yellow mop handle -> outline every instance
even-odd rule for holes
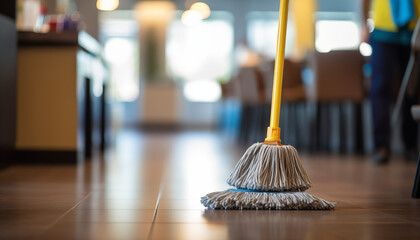
[[[271,109],[271,114],[270,125],[267,131],[267,137],[265,140],[266,143],[270,143],[281,144],[279,123],[281,102],[282,85],[284,65],[286,35],[288,14],[288,10],[289,0],[280,0],[279,20],[277,42],[274,77],[273,84],[272,102]]]

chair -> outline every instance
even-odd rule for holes
[[[305,87],[308,99],[310,103],[309,111],[312,149],[314,150],[341,151],[350,148],[354,149],[359,152],[363,151],[362,103],[365,96],[365,92],[363,68],[365,61],[363,57],[358,50],[341,50],[326,53],[314,52],[309,53],[307,57],[307,67],[312,71],[314,78],[310,81],[305,82]],[[354,131],[357,138],[353,141],[348,140]],[[352,103],[350,109],[346,109],[346,103]],[[353,126],[354,130],[348,129],[349,124]],[[348,112],[355,112],[355,114],[348,114]],[[355,116],[354,120],[351,116]]]
[[[264,119],[263,109],[262,107],[264,96],[262,79],[261,74],[256,67],[243,67],[239,69],[237,77],[240,95],[240,99],[242,107],[241,114],[239,138],[240,142],[247,145],[251,144],[255,142],[259,142],[263,141],[261,126],[263,125]]]

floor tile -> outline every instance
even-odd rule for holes
[[[60,222],[75,222],[98,223],[152,223],[153,221],[155,210],[132,210],[134,209],[126,210],[104,209],[83,209],[79,208],[73,210],[66,215]]]
[[[361,223],[357,224],[317,224],[313,225],[313,227],[321,229],[341,238],[350,240],[359,239],[385,240],[406,239],[420,239],[420,229],[419,225],[413,224],[405,224],[383,223],[376,223],[368,224]]]
[[[39,223],[23,223],[12,222],[8,223],[1,223],[0,226],[0,239],[6,239],[4,240],[15,239],[32,239],[38,236],[47,230],[49,226],[49,224]]]
[[[113,239],[117,240],[142,239],[147,239],[150,231],[151,224],[137,223],[96,223],[96,222],[87,224],[84,222],[62,222],[55,225],[47,231],[40,235],[38,239],[83,239],[102,240]]]
[[[393,216],[387,215],[379,211],[372,210],[366,209],[349,209],[345,210],[341,209],[338,209],[334,211],[299,211],[294,214],[301,220],[310,223],[316,222],[317,223],[346,223],[350,224],[355,223],[363,224],[382,223],[404,223],[404,221],[398,218]]]
[[[159,209],[168,210],[174,210],[178,209],[178,210],[182,209],[189,210],[203,210],[206,208],[201,204],[200,199],[161,199],[159,202]]]
[[[418,224],[420,225],[420,209],[401,210],[387,209],[381,209],[380,211],[384,214],[397,218],[401,219],[400,220]]]
[[[42,223],[46,224],[50,224],[65,214],[67,210],[50,210],[28,209],[2,209],[0,212],[0,225],[9,223],[24,224],[36,223],[38,224]]]
[[[267,222],[239,223],[233,222],[229,224],[215,224],[211,223],[203,224],[155,224],[153,230],[153,239],[159,240],[160,239],[176,240],[181,239],[187,240],[192,239],[239,239],[288,239],[335,239],[340,239],[328,233],[311,228],[306,227],[303,225],[278,225],[278,222],[271,223]]]
[[[157,201],[157,199],[150,198],[146,199],[113,199],[93,198],[91,197],[82,202],[78,205],[76,209],[101,209],[128,210],[155,209]]]
[[[158,223],[206,223],[207,221],[203,215],[204,214],[204,210],[162,210],[160,208],[157,214],[155,222]]]
[[[208,224],[155,224],[153,228],[152,235],[152,239],[157,240],[195,240],[200,239],[205,240],[209,239],[214,240],[218,239],[221,240],[225,239],[229,239],[228,227],[224,225]]]

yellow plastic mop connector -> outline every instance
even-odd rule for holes
[[[265,144],[276,145],[283,145],[281,144],[280,135],[281,129],[278,127],[268,127],[267,130],[267,137],[264,142]]]

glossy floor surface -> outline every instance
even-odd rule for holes
[[[0,239],[217,239],[383,239],[420,239],[420,200],[410,199],[410,193],[416,164],[394,158],[388,165],[379,167],[369,164],[366,158],[357,156],[314,155],[302,153],[301,159],[314,185],[308,192],[337,203],[336,211],[220,211],[206,210],[200,203],[200,197],[209,192],[223,190],[229,187],[225,182],[230,171],[245,149],[236,146],[214,132],[146,133],[124,131],[117,135],[115,143],[104,156],[95,156],[89,161],[76,165],[54,166],[15,166],[0,171]]]

